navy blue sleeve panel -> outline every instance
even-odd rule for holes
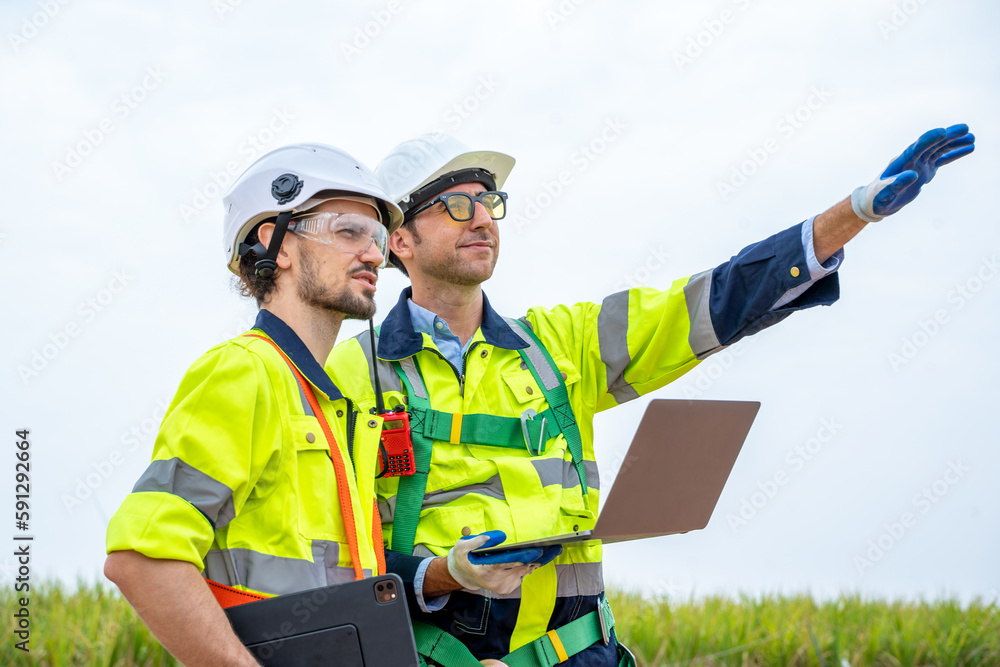
[[[404,583],[404,591],[411,616],[415,616],[421,613],[415,596],[414,581],[418,567],[424,559],[423,557],[407,555],[385,549],[384,553],[387,572],[398,575]]]
[[[713,270],[709,305],[712,323],[720,345],[730,345],[743,338],[781,321],[795,311],[819,305],[830,305],[839,299],[839,278],[836,272],[820,279],[796,299],[778,309],[772,310],[773,305],[789,290],[808,282],[810,278],[803,247],[801,223],[747,247],[735,256]]]

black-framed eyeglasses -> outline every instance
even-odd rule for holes
[[[465,222],[471,220],[474,215],[474,207],[476,202],[481,203],[489,217],[494,220],[505,218],[506,208],[507,193],[500,191],[487,191],[475,196],[459,192],[445,193],[435,197],[413,212],[413,217],[439,202],[444,204],[451,218],[457,222]]]

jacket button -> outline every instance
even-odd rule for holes
[[[336,414],[338,418],[343,417],[344,415],[344,411],[342,410],[337,410]]]
[[[371,428],[375,428],[379,425],[378,424],[376,420],[369,420],[367,425]]]
[[[467,526],[466,526],[461,529],[462,536],[469,536],[471,533],[471,528]]]
[[[312,443],[315,442],[315,437],[313,433],[310,432],[306,434],[305,438],[308,443]]]
[[[527,366],[525,362],[522,361],[520,365],[521,370],[527,370]]]
[[[573,528],[573,532],[575,532],[579,531],[579,525],[574,525]]]
[[[798,267],[793,266],[790,270],[790,273],[793,278],[797,278],[800,274],[800,271]]]
[[[562,379],[564,380],[564,381],[568,379],[568,376],[566,372],[561,372]]]
[[[487,349],[483,349],[481,352],[481,357],[485,359],[488,355],[488,351]]]
[[[530,386],[526,386],[525,389],[526,393],[530,395],[533,394],[533,388],[529,385]]]

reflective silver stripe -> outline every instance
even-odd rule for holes
[[[393,495],[386,500],[378,500],[378,508],[382,524],[383,523],[389,523],[393,522],[397,496]]]
[[[483,482],[445,491],[438,491],[427,493],[424,498],[422,508],[441,506],[470,493],[476,493],[501,500],[505,500],[503,485],[499,473]]]
[[[579,486],[580,482],[579,476],[573,463],[559,458],[546,458],[542,459],[532,459],[531,463],[535,468],[543,487],[555,484],[568,488]],[[584,460],[584,466],[588,489],[600,490],[600,480],[597,462]]]
[[[389,391],[404,393],[401,381],[390,362],[376,359],[372,349],[370,333],[366,331],[354,336],[360,345],[367,362],[370,376],[377,363],[377,371],[379,374],[379,381],[384,392]],[[378,342],[378,335],[376,332],[376,346]]]
[[[570,597],[592,595],[598,595],[604,592],[602,569],[602,563],[556,564],[557,584],[556,597]],[[517,599],[521,597],[521,591],[520,587],[510,594],[502,595],[489,592],[485,592],[486,596],[495,599]]]
[[[638,393],[624,378],[624,372],[631,360],[628,349],[629,307],[629,293],[627,290],[610,295],[603,300],[597,322],[599,344],[601,359],[606,367],[606,371],[608,391],[616,400],[620,404],[639,397]]]
[[[702,359],[717,351],[721,344],[717,336],[711,320],[710,305],[710,299],[712,280],[712,270],[708,270],[691,277],[684,288],[686,304],[690,322],[689,345],[698,358]]]
[[[535,369],[542,381],[543,386],[547,390],[552,390],[558,387],[560,383],[559,377],[549,364],[541,350],[534,342],[513,319],[508,318],[504,318],[510,327],[528,346],[520,351],[526,355]],[[527,323],[526,319],[520,320]]]
[[[297,381],[296,381],[299,391],[302,405],[303,409],[305,415],[315,417],[315,413],[304,392],[301,384]]]
[[[313,562],[302,559],[276,556],[242,548],[209,551],[205,558],[204,576],[217,582],[231,586],[241,585],[251,589],[277,595],[285,594],[355,580],[353,567],[338,566],[340,544],[328,541],[313,540],[312,548]],[[364,569],[365,576],[372,576],[372,570]]]
[[[419,398],[428,399],[428,394],[426,388],[420,375],[417,371],[413,357],[408,357],[399,361],[400,366],[413,389],[414,395]]]
[[[229,487],[181,460],[176,458],[152,461],[133,488],[132,492],[165,492],[178,496],[190,503],[206,516],[213,524],[216,530],[225,526],[236,516],[231,491]]]

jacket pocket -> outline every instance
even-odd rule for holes
[[[329,446],[317,419],[310,416],[290,416],[293,442],[296,453],[296,463],[291,482],[297,490],[296,497],[299,533],[305,538],[327,540],[346,543],[346,531],[341,509],[334,467],[330,457]],[[352,469],[348,469],[348,476],[352,475]]]

